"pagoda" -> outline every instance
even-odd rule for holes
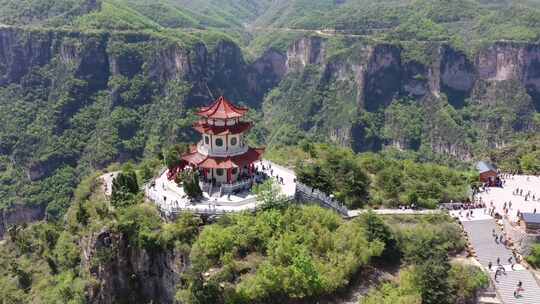
[[[249,147],[245,141],[245,135],[252,127],[254,123],[242,120],[249,108],[240,107],[233,104],[222,96],[208,106],[200,108],[196,114],[201,117],[193,126],[196,131],[202,134],[202,138],[198,144],[192,147],[190,152],[181,156],[182,162],[181,166],[175,170],[169,172],[169,179],[173,179],[182,170],[188,168],[199,171],[203,191],[207,192],[214,187],[224,194],[233,192],[251,187],[255,173],[254,163],[262,158],[264,149]]]

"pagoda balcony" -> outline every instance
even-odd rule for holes
[[[249,190],[253,184],[253,178],[249,178],[249,179],[242,180],[234,183],[228,184],[222,184],[219,186],[219,190],[221,194],[221,195],[226,194],[231,194],[237,191],[245,190]]]
[[[222,195],[231,194],[238,191],[249,190],[252,186],[255,178],[248,178],[232,183],[219,183],[213,184],[209,182],[202,180],[199,183],[202,190],[203,191],[211,195],[218,192]]]
[[[229,157],[241,155],[245,153],[249,150],[249,148],[246,144],[242,147],[231,149],[220,151],[215,151],[217,150],[210,151],[209,147],[201,142],[200,141],[197,145],[197,150],[200,154],[205,155],[207,155],[213,157]]]

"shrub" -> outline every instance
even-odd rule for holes
[[[540,268],[540,244],[534,244],[531,249],[531,253],[526,257],[526,261],[534,267],[536,268]]]

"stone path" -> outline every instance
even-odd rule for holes
[[[114,171],[116,172],[110,172],[102,175],[101,178],[103,181],[102,185],[102,189],[106,196],[110,196],[112,191],[112,182],[116,177],[119,173],[119,171]]]
[[[176,183],[167,179],[167,172],[163,171],[154,181],[155,186],[146,185],[145,190],[146,196],[159,206],[160,210],[168,215],[177,213],[183,210],[199,213],[214,214],[220,214],[255,210],[257,206],[256,196],[251,192],[245,192],[235,195],[216,197],[217,196],[208,197],[206,193],[204,197],[198,202],[190,202],[183,190],[182,187],[178,187]],[[256,163],[257,168],[261,171],[263,166],[265,167],[265,173],[276,180],[276,176],[283,180],[283,183],[278,183],[281,189],[282,194],[288,197],[293,197],[295,193],[296,188],[294,171],[283,167],[265,160]],[[105,179],[106,184],[111,182]]]
[[[483,266],[487,267],[489,262],[491,261],[493,265],[496,265],[497,258],[500,258],[501,264],[506,265],[508,264],[508,258],[512,256],[512,252],[499,243],[496,243],[492,234],[493,229],[496,229],[497,236],[502,233],[496,226],[494,219],[488,219],[486,220],[481,220],[463,221],[462,223],[469,236],[469,239],[476,252],[477,259]]]
[[[296,189],[296,176],[294,171],[266,160],[261,161],[263,162],[257,162],[256,165],[259,171],[263,171],[262,166],[266,167],[265,173],[272,177],[278,176],[283,179],[283,183],[279,184],[281,188],[283,194],[288,197],[294,197]],[[270,164],[272,172],[268,169]]]
[[[498,294],[503,304],[540,304],[540,287],[531,272],[530,272],[520,265],[515,265],[514,270],[511,269],[511,265],[508,262],[508,258],[512,256],[512,252],[503,245],[494,241],[493,228],[499,236],[502,232],[496,225],[494,219],[486,217],[484,209],[475,209],[473,218],[459,217],[475,251],[476,258],[489,274],[495,285]],[[497,266],[497,258],[500,258],[501,265],[505,267],[506,274],[499,275],[495,282],[495,269]],[[522,282],[524,290],[518,298],[514,297],[514,292],[519,281]],[[488,270],[488,263],[491,261],[493,265],[492,270]],[[454,216],[457,213],[453,212]]]
[[[524,196],[513,195],[513,192],[516,188],[523,189],[525,193],[529,191],[538,199],[540,196],[540,176],[518,176],[520,175],[507,178],[504,187],[500,188],[489,188],[489,192],[483,192],[477,195],[477,198],[481,198],[483,202],[487,205],[492,201],[498,213],[503,214],[503,207],[505,202],[512,202],[512,206],[508,215],[511,221],[515,222],[517,218],[517,211],[524,212],[533,212],[535,208],[540,214],[540,200],[533,201],[531,198],[526,202]],[[540,304],[540,299],[538,303]]]

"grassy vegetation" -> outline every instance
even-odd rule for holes
[[[328,193],[334,194],[337,199],[354,208],[365,205],[376,207],[382,206],[389,207],[396,207],[401,204],[407,205],[412,204],[426,208],[436,208],[439,203],[454,201],[463,201],[469,197],[469,185],[477,176],[465,166],[460,168],[452,169],[445,166],[423,161],[412,154],[402,153],[392,154],[391,150],[384,154],[365,153],[356,155],[349,150],[329,145],[315,145],[305,141],[299,146],[280,149],[270,150],[266,157],[279,163],[294,167],[298,177],[299,181],[317,188]]]
[[[531,252],[526,258],[527,262],[536,268],[540,268],[540,245],[538,244],[532,246]]]
[[[221,303],[243,303],[285,301],[289,299],[309,301],[323,295],[329,294],[346,286],[353,277],[360,275],[370,267],[370,260],[375,259],[389,265],[401,265],[403,269],[400,282],[400,289],[412,289],[415,298],[426,303],[453,303],[452,298],[471,299],[475,291],[486,282],[477,269],[448,264],[448,253],[461,251],[465,245],[458,226],[445,216],[418,216],[381,218],[372,213],[368,213],[355,220],[345,222],[331,212],[317,207],[291,208],[283,210],[268,210],[254,215],[235,215],[224,218],[218,223],[205,227],[191,249],[193,268],[186,276],[186,284],[178,291],[178,298],[187,303],[202,303],[206,302]],[[370,295],[367,303],[381,303],[379,294]],[[425,278],[434,273],[438,273],[426,282]],[[438,264],[427,262],[438,260]],[[380,288],[385,290],[394,286]],[[461,280],[464,275],[468,280]]]

